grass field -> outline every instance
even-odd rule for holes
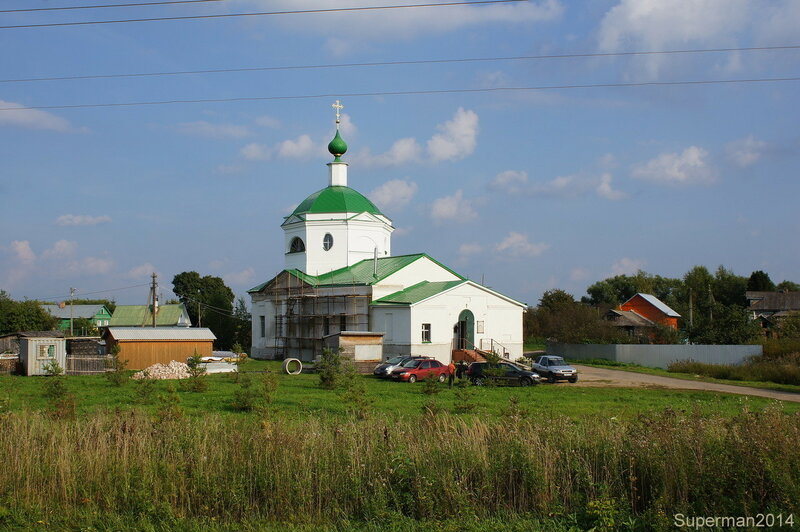
[[[606,417],[632,417],[641,413],[668,408],[679,410],[730,415],[740,412],[744,405],[754,409],[762,409],[772,402],[767,399],[709,392],[638,388],[575,387],[564,383],[523,388],[517,387],[470,387],[476,408],[471,415],[481,417],[498,415],[508,405],[509,397],[516,396],[523,407],[544,418],[556,413],[577,420],[599,415]],[[320,389],[317,375],[307,374],[293,376],[281,374],[279,362],[250,361],[245,373],[256,383],[265,371],[277,373],[278,387],[270,410],[277,414],[291,416],[327,415],[346,416],[349,404],[341,392]],[[158,396],[163,396],[174,381],[156,381],[153,401],[149,404],[136,403],[136,382],[130,381],[121,387],[113,386],[101,376],[71,376],[66,378],[67,389],[75,396],[77,413],[83,416],[94,412],[138,409],[154,413],[159,407]],[[419,416],[430,397],[422,393],[424,383],[407,384],[363,376],[367,400],[376,415],[403,418]],[[230,374],[207,375],[208,390],[202,393],[177,390],[181,408],[190,416],[200,416],[212,413],[243,417],[249,415],[232,409],[231,403],[239,385],[234,382]],[[50,404],[43,394],[44,382],[51,377],[0,376],[0,399],[7,397],[9,410],[45,410]],[[441,384],[439,393],[432,396],[438,408],[451,412],[457,401],[456,390]],[[779,406],[785,413],[800,412],[800,404],[788,403]]]
[[[690,515],[742,515],[800,511],[800,404],[706,392],[635,388],[578,387],[564,383],[523,388],[495,387],[438,388],[438,394],[424,394],[425,383],[406,384],[357,375],[347,390],[323,390],[316,374],[282,375],[279,363],[251,361],[245,374],[256,386],[267,372],[276,375],[278,385],[271,403],[261,400],[253,411],[241,412],[231,406],[240,385],[229,375],[208,375],[206,392],[175,391],[174,382],[156,381],[151,402],[137,401],[137,384],[130,380],[118,388],[101,376],[65,377],[66,388],[75,399],[77,415],[57,417],[43,391],[51,377],[0,377],[0,455],[8,457],[0,471],[0,530],[96,530],[209,531],[291,530],[438,531],[521,530],[669,530],[674,512]],[[463,414],[465,395],[474,408]]]

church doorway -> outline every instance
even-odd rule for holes
[[[475,349],[474,342],[474,314],[469,310],[465,308],[459,315],[456,327],[456,331],[457,349]]]

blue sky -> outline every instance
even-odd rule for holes
[[[594,280],[638,270],[679,277],[695,264],[729,267],[742,276],[762,268],[776,281],[799,281],[797,200],[800,141],[799,82],[633,87],[370,96],[347,94],[481,88],[797,77],[800,73],[800,50],[782,50],[448,63],[28,82],[0,82],[0,197],[0,287],[15,297],[63,299],[72,285],[84,297],[113,297],[120,303],[146,303],[146,287],[119,289],[146,283],[151,270],[159,273],[163,295],[171,297],[171,278],[187,269],[223,277],[238,295],[283,269],[282,218],[306,196],[328,184],[325,146],[334,132],[333,97],[75,109],[30,109],[61,105],[331,94],[342,98],[350,185],[373,199],[394,222],[393,254],[426,252],[460,272],[532,305],[546,289],[561,287],[580,297]],[[543,0],[508,4],[63,27],[0,29],[0,79],[466,58],[797,45],[800,3],[792,0],[589,0]],[[230,0],[211,4],[3,14],[0,25],[325,8],[334,4],[320,0]],[[77,5],[69,1],[6,0],[4,9]],[[352,0],[335,6],[400,5],[405,1]]]

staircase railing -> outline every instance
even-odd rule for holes
[[[488,351],[493,353],[504,358],[509,354],[509,350],[502,344],[492,338],[488,339],[481,338],[481,346],[483,350],[488,350],[483,348],[484,341],[488,341],[489,345]],[[498,347],[500,351],[498,353]]]

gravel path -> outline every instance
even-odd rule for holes
[[[575,385],[561,381],[556,385],[563,386],[582,386],[595,387],[599,386],[664,388],[709,391],[755,396],[784,401],[800,402],[800,394],[789,392],[732,385],[719,384],[637,373],[619,370],[586,366],[574,364],[579,372],[579,381]]]

